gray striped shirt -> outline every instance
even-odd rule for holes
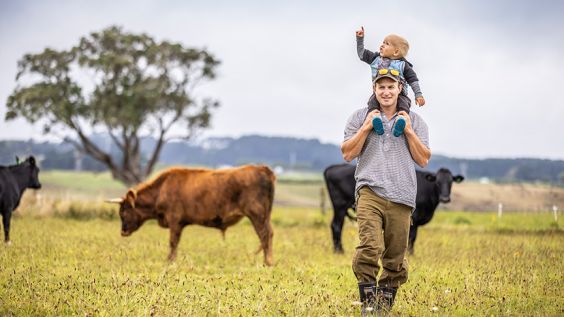
[[[363,186],[368,186],[378,195],[388,200],[415,208],[417,185],[415,169],[415,162],[411,155],[405,135],[394,137],[391,130],[397,114],[389,120],[381,113],[385,131],[383,135],[379,136],[373,130],[369,133],[358,158],[355,175],[356,185],[355,192],[358,196],[358,190]],[[344,141],[348,140],[354,136],[364,123],[368,111],[367,107],[355,111],[349,118],[344,131]],[[420,116],[412,111],[410,115],[412,127],[416,134],[424,145],[429,148],[428,126]]]

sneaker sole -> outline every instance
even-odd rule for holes
[[[398,118],[395,123],[392,131],[394,136],[397,137],[398,137],[403,134],[406,124],[405,119],[401,118]]]
[[[384,133],[384,129],[382,119],[379,117],[374,117],[372,121],[374,131],[379,135],[383,135]]]

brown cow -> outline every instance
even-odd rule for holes
[[[151,180],[129,189],[124,198],[109,200],[121,204],[119,213],[122,221],[121,236],[129,236],[141,226],[147,219],[156,219],[161,227],[170,228],[170,249],[169,260],[175,259],[182,230],[187,225],[194,224],[221,229],[223,234],[228,227],[235,224],[245,216],[250,219],[261,243],[257,253],[262,249],[264,253],[264,260],[266,265],[272,265],[272,246],[273,230],[270,222],[274,193],[275,176],[267,166],[248,166],[218,170],[200,169],[174,168],[167,169]]]

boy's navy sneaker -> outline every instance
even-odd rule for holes
[[[381,116],[377,116],[373,118],[372,122],[374,131],[379,135],[383,135],[384,133],[384,128]]]
[[[402,133],[403,134],[406,124],[406,122],[404,118],[402,117],[397,117],[392,129],[392,132],[395,137],[399,137]]]

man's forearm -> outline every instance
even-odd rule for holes
[[[352,138],[342,143],[341,148],[342,154],[344,159],[348,162],[352,161],[354,159],[359,156],[361,152],[367,137],[371,130],[362,129],[362,127]]]
[[[425,146],[418,137],[413,130],[405,132],[406,137],[408,144],[409,150],[414,161],[422,168],[426,167],[431,156],[431,150]]]

